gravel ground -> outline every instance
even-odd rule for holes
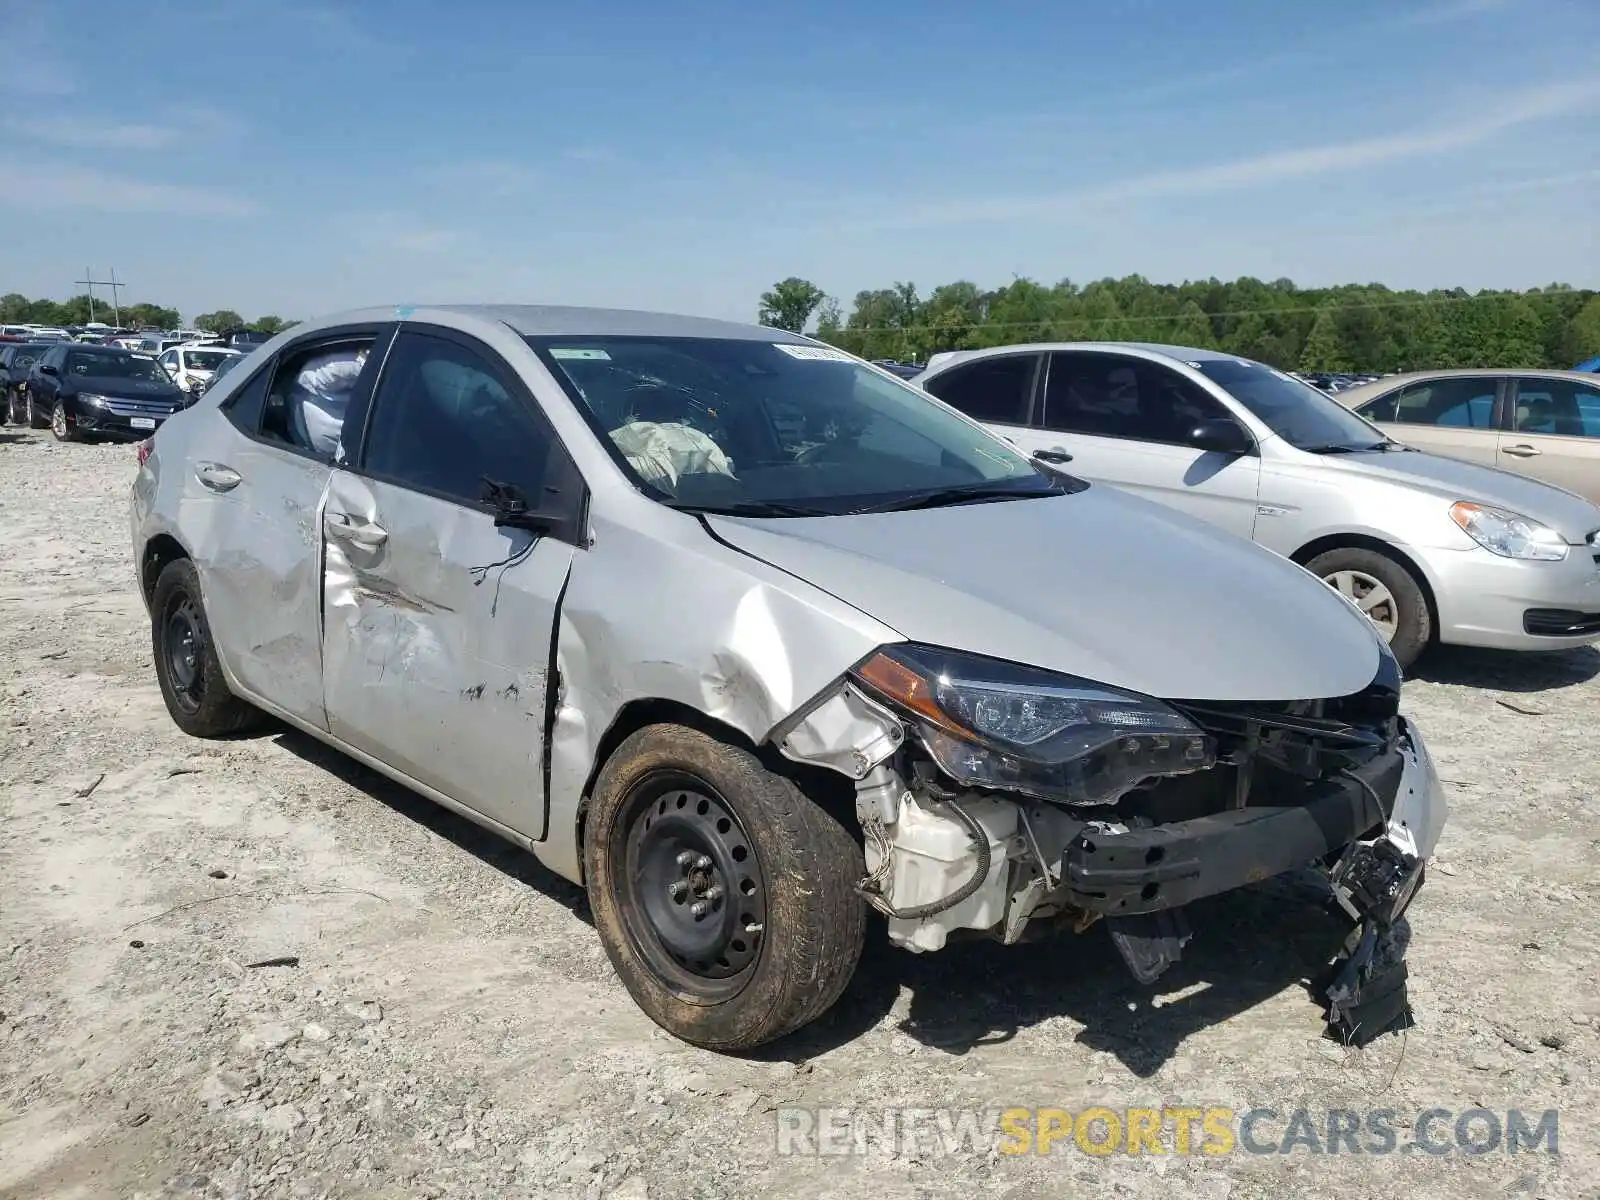
[[[207,1196],[1027,1197],[1076,1193],[1144,1197],[1597,1196],[1600,1165],[1593,1138],[1600,1028],[1596,719],[1600,714],[1600,655],[1437,654],[1405,687],[1405,707],[1426,732],[1455,807],[1410,927],[1415,1028],[1355,1053],[1327,1042],[1302,982],[1339,931],[1299,890],[1280,881],[1203,906],[1186,960],[1149,995],[1131,981],[1102,932],[1010,949],[979,945],[918,958],[874,943],[846,1000],[825,1020],[757,1058],[721,1058],[668,1039],[637,1011],[608,968],[580,891],[468,824],[292,731],[208,744],[181,736],[165,714],[150,668],[148,622],[132,586],[125,512],[134,454],[128,446],[57,446],[45,435],[3,429],[0,446],[0,1197]],[[1000,1154],[989,1145],[889,1144],[875,1125],[862,1155],[780,1155],[779,1108],[1188,1106],[1275,1109],[1256,1141],[1280,1141],[1295,1110],[1390,1109],[1402,1147],[1422,1110],[1560,1110],[1560,1153],[1368,1153],[1084,1154],[1066,1137],[1049,1156]]]

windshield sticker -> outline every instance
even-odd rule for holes
[[[550,351],[551,357],[557,360],[610,361],[609,353],[601,349],[569,348],[552,348]]]
[[[812,361],[853,362],[853,358],[845,352],[829,347],[778,343],[774,343],[774,348],[796,359]]]

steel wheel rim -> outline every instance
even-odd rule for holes
[[[714,787],[684,772],[657,772],[636,784],[619,813],[619,837],[613,841],[612,867],[625,930],[636,952],[663,983],[690,1002],[718,1003],[737,995],[748,983],[760,959],[767,915],[767,892],[757,855],[737,814]]]
[[[169,606],[163,620],[163,654],[173,692],[182,707],[191,712],[199,710],[203,672],[202,665],[203,645],[198,608],[187,595],[179,595]]]
[[[1382,581],[1367,573],[1357,570],[1339,570],[1324,576],[1324,582],[1355,604],[1379,630],[1388,642],[1392,642],[1398,630],[1399,622],[1398,603],[1392,592]]]
[[[63,406],[58,403],[52,415],[52,432],[59,438],[64,438],[67,432],[67,423]]]

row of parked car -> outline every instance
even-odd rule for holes
[[[624,985],[650,1017],[685,1041],[731,1051],[769,1042],[827,1012],[855,971],[871,909],[897,947],[935,952],[962,934],[1013,944],[1040,930],[1104,927],[1136,979],[1152,982],[1183,953],[1191,903],[1309,863],[1347,924],[1318,992],[1331,1033],[1359,1045],[1407,1021],[1401,925],[1447,815],[1441,785],[1420,732],[1398,711],[1403,667],[1436,641],[1547,649],[1600,640],[1600,507],[1539,480],[1421,451],[1319,390],[1260,363],[1176,346],[1109,344],[1016,345],[936,358],[914,380],[795,333],[684,317],[570,308],[404,307],[337,314],[278,335],[140,444],[131,504],[134,564],[150,619],[155,674],[173,721],[193,736],[224,736],[271,714],[505,837],[587,889],[597,931]],[[1521,373],[1495,388],[1494,418],[1517,428]],[[352,384],[334,397],[306,384],[340,362]],[[339,435],[325,445],[307,437],[311,407]]]
[[[8,424],[51,429],[58,441],[144,439],[168,417],[196,400],[244,354],[218,337],[203,341],[170,343],[155,353],[106,344],[66,340],[26,341],[0,345],[0,420]]]

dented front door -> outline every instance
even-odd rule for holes
[[[508,828],[537,839],[544,833],[543,763],[548,671],[556,606],[574,554],[572,545],[519,530],[500,528],[481,510],[338,469],[333,475],[322,519],[325,545],[325,700],[331,733]]]

